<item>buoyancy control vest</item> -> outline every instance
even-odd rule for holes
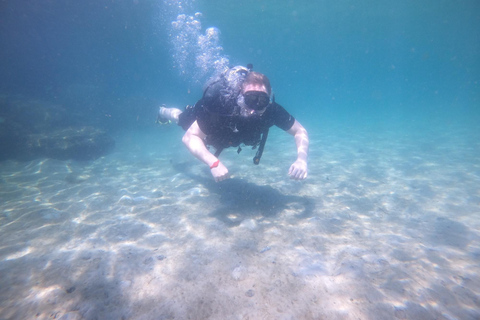
[[[259,164],[268,135],[269,126],[257,127],[257,124],[261,124],[260,115],[255,114],[248,116],[242,116],[242,107],[238,105],[238,98],[241,93],[242,85],[250,69],[241,66],[237,66],[227,70],[207,83],[201,102],[204,111],[203,120],[198,122],[203,124],[202,131],[207,134],[205,141],[206,145],[211,145],[216,148],[215,156],[218,157],[223,150],[228,147],[238,147],[238,154],[241,150],[240,144],[252,146],[252,149],[258,148],[257,152],[253,160],[254,164]]]

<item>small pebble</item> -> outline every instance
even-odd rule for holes
[[[149,264],[153,262],[153,258],[151,257],[149,257],[144,260],[144,264]]]
[[[253,297],[254,295],[254,291],[250,289],[251,290],[249,290],[244,294],[248,297]]]
[[[76,290],[75,286],[69,288],[65,291],[69,294],[75,291]]]
[[[241,266],[237,266],[232,272],[232,278],[238,281],[244,280],[247,276],[248,275],[248,271],[245,267]]]
[[[167,258],[165,257],[167,256],[161,255],[157,256],[157,259],[161,261]]]
[[[272,249],[268,246],[264,247],[264,248],[260,250],[260,253],[263,253]]]

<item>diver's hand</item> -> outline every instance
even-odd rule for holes
[[[217,167],[211,168],[211,173],[215,180],[217,182],[228,179],[229,178],[229,174],[228,169],[224,166],[222,162],[219,162]]]
[[[307,178],[307,165],[306,161],[299,159],[297,159],[291,166],[288,173],[291,179],[298,180],[303,180]]]

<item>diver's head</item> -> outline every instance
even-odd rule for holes
[[[269,80],[266,76],[262,74],[257,72],[251,71],[247,75],[242,85],[242,89],[241,94],[239,97],[239,105],[244,108],[246,108],[245,112],[251,114],[256,113],[261,115],[265,110],[270,103],[270,97],[272,92]]]

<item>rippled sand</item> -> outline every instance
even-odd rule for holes
[[[221,157],[233,175],[232,179],[216,184],[206,168],[187,153],[180,141],[181,132],[173,134],[164,128],[117,138],[117,152],[93,162],[84,163],[43,159],[26,163],[0,162],[0,319],[347,319],[480,319],[480,140],[478,135],[453,126],[442,130],[407,134],[385,129],[380,132],[343,127],[322,129],[318,134],[311,134],[310,175],[305,182],[290,181],[286,174],[295,157],[294,139],[276,130],[271,133],[260,166],[251,164],[255,152],[245,148],[238,156],[235,150],[225,150]],[[163,136],[178,138],[178,142],[165,142]]]

